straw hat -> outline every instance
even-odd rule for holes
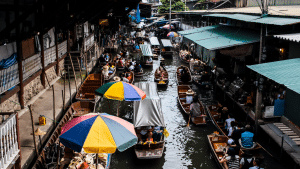
[[[228,111],[228,109],[229,108],[225,107],[221,110],[226,111]]]
[[[229,139],[227,143],[230,145],[231,145],[235,142],[234,141],[233,139]]]
[[[35,132],[36,137],[37,136],[41,136],[46,134],[47,133],[43,131],[39,128],[37,128]],[[33,135],[32,132],[31,135]]]
[[[164,61],[166,59],[162,58],[161,57],[161,61]]]
[[[117,81],[121,81],[121,78],[117,76],[116,76],[112,78],[114,79],[112,80]]]
[[[106,66],[103,66],[103,70],[108,70],[108,66],[104,65]]]
[[[194,95],[195,94],[193,90],[191,89],[190,89],[185,93],[188,95]]]

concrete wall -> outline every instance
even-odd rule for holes
[[[24,99],[25,105],[30,101],[32,97],[36,96],[38,93],[44,89],[41,82],[40,76],[37,77],[24,87]],[[11,97],[0,105],[0,110],[3,112],[12,112],[17,110],[21,110],[21,107],[19,103],[18,92]],[[46,73],[49,80],[49,82],[50,82],[57,77],[55,70],[55,66],[53,66],[53,67],[47,70]],[[64,70],[64,60],[62,60],[61,62],[60,60],[59,67],[60,73],[61,75],[61,71]],[[46,81],[46,86],[48,86],[47,82]]]
[[[289,54],[288,59],[299,58],[300,58],[300,54],[299,51],[300,47],[300,43],[294,42],[290,42],[289,45]]]

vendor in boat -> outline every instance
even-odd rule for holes
[[[105,56],[105,61],[108,62],[110,57],[109,58],[109,54],[107,52]]]
[[[200,104],[198,98],[199,97],[194,97],[193,100],[192,104],[190,106],[190,115],[193,117],[198,117],[202,115],[202,113],[200,109]]]
[[[151,139],[149,138],[152,138],[153,134],[153,132],[152,134],[153,130],[151,126],[147,126],[149,127],[140,127],[136,128],[136,131],[139,143],[140,142],[144,142]]]
[[[123,81],[129,83],[129,80],[125,77],[125,73],[121,73],[123,74],[120,74],[120,76],[122,80]]]
[[[187,69],[189,68],[185,68],[185,70],[184,68],[181,74],[181,81],[185,83],[189,82],[190,80],[190,74],[189,74]]]
[[[220,159],[220,163],[223,164],[224,168],[227,169],[239,169],[240,165],[239,164],[239,156],[238,156],[234,147],[234,141],[231,139],[229,139],[228,142],[228,146],[225,151],[224,154],[223,158]]]
[[[101,54],[99,58],[100,63],[106,63],[106,61],[103,54]]]
[[[108,64],[109,70],[110,71],[112,71],[108,73],[113,73],[114,69],[115,71],[115,66],[110,63]]]
[[[224,124],[225,128],[225,129],[229,130],[229,129],[231,126],[231,122],[235,121],[235,118],[234,118],[232,113],[229,113],[228,116],[228,118],[226,119]]]
[[[152,58],[150,57],[151,58],[147,59],[146,63],[152,63]]]
[[[130,73],[125,73],[125,77],[128,79],[129,83],[133,77],[132,77]]]
[[[191,104],[193,100],[194,94],[195,94],[193,90],[191,89],[189,89],[186,93],[186,104]]]
[[[132,62],[130,62],[129,70],[132,71],[135,69],[135,68]]]
[[[142,69],[140,64],[137,64],[135,67],[135,72],[142,72]]]
[[[124,67],[124,63],[122,59],[123,58],[119,58],[118,63],[119,68],[120,67]]]
[[[163,58],[161,58],[160,62],[160,66],[164,66],[165,64],[165,59]]]
[[[222,111],[223,112],[219,113],[219,119],[220,117],[219,122],[221,122],[221,123],[225,122],[225,121],[228,117],[228,108],[227,107],[223,107],[222,110]]]
[[[184,66],[182,65],[178,68],[177,73],[181,75],[184,69]]]
[[[104,65],[106,66],[103,66],[103,68],[102,75],[103,73],[104,77],[108,77],[109,75],[108,76],[109,73],[108,68],[109,70],[108,66]]]

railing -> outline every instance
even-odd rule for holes
[[[55,61],[56,59],[56,46],[52,46],[54,47],[49,48],[44,51],[44,58],[45,66],[46,66],[51,63]]]
[[[67,52],[67,41],[65,41],[59,44],[58,45],[58,55],[60,59],[64,54],[68,53]]]
[[[6,169],[13,161],[20,151],[18,147],[17,130],[17,119],[16,114],[12,114],[14,115],[10,115],[8,119],[4,121],[5,122],[0,125],[0,148],[1,146],[0,155],[0,169]]]
[[[40,53],[38,53],[23,61],[23,79],[25,80],[36,72],[42,68],[41,62],[41,58]]]
[[[84,51],[88,50],[93,44],[94,46],[94,34],[91,34],[90,36],[84,39]]]
[[[1,94],[18,84],[19,84],[19,76],[18,65],[17,63],[12,66],[6,69],[0,70],[0,94]]]
[[[300,1],[298,0],[269,0],[268,3],[269,6],[277,6],[292,5],[300,5]],[[247,5],[248,7],[257,6],[261,5],[261,1],[253,0],[248,0],[247,3]]]

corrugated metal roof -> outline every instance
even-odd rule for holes
[[[294,34],[290,34],[278,35],[274,35],[275,38],[277,38],[290,41],[295,42],[300,42],[300,33],[296,33]]]
[[[266,63],[254,65],[248,65],[247,67],[266,77],[275,81],[280,84],[284,85],[295,92],[300,94],[300,58],[295,58],[297,59],[292,59],[280,61]]]
[[[153,56],[152,52],[151,47],[150,45],[145,45],[141,44],[138,46],[140,46],[143,56]]]
[[[199,45],[206,48],[206,49],[213,50],[225,48],[235,46],[252,43],[259,42],[260,38],[259,33],[257,32],[244,29],[240,29],[235,27],[227,26],[222,26],[218,25],[220,26],[213,28],[215,29],[210,29],[201,32],[183,36],[193,41]]]
[[[203,16],[214,17],[219,17],[232,19],[249,22],[265,24],[276,25],[280,25],[280,26],[284,25],[288,25],[293,24],[300,23],[300,19],[296,18],[281,17],[267,16],[263,17],[254,15],[238,14],[208,14],[210,15],[205,15]]]
[[[162,45],[165,47],[173,47],[173,46],[170,40],[168,39],[161,39]]]
[[[149,38],[151,45],[160,45],[159,41],[158,41],[157,37],[151,37]]]
[[[214,28],[218,26],[219,25],[214,25],[210,26],[198,28],[193,29],[189,30],[181,31],[177,32],[178,34],[185,35],[196,33],[201,31],[205,31],[205,30]]]

